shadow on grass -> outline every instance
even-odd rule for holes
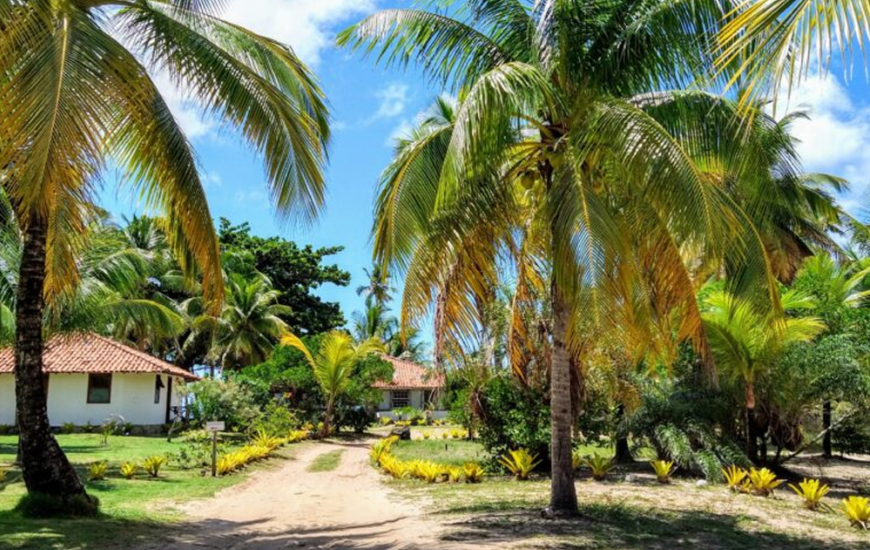
[[[266,529],[261,523],[269,520],[242,522],[212,520],[184,523],[162,523],[116,519],[106,516],[90,519],[58,520],[28,520],[13,512],[0,512],[0,548],[22,550],[181,550],[225,549],[268,550],[301,547],[316,549],[394,550],[431,550],[431,546],[407,542],[408,535],[403,535],[401,523],[405,518],[369,523],[348,523],[312,526],[288,526],[285,530]]]
[[[59,519],[26,519],[17,511],[0,511],[0,548],[20,550],[54,550],[112,548],[125,548],[145,543],[153,539],[153,535],[164,531],[166,527],[159,523],[154,522],[119,519],[104,515],[91,518]]]
[[[579,518],[551,520],[542,518],[540,512],[528,509],[528,502],[503,502],[498,511],[482,511],[483,506],[455,507],[448,510],[449,514],[471,514],[470,518],[449,522],[445,540],[461,543],[482,543],[499,546],[524,541],[522,548],[623,550],[667,550],[687,548],[718,550],[758,549],[781,550],[851,550],[866,549],[870,543],[870,536],[863,542],[832,541],[795,534],[754,529],[755,522],[746,516],[703,511],[663,512],[631,506],[621,502],[600,503],[581,505]]]

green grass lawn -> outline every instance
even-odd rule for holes
[[[391,453],[400,460],[410,460],[423,459],[451,465],[461,465],[467,462],[481,462],[487,458],[479,442],[456,439],[445,440],[441,439],[415,439],[410,441],[398,441],[392,446]]]
[[[344,453],[343,449],[322,453],[315,458],[307,468],[307,471],[312,472],[329,472],[335,470],[338,466]]]
[[[141,462],[146,456],[175,454],[187,444],[179,438],[170,443],[163,437],[110,437],[108,446],[101,446],[99,434],[58,435],[58,440],[84,480],[87,475],[87,465],[97,461],[107,461],[110,466],[108,480],[86,483],[88,492],[100,499],[102,517],[91,519],[61,520],[36,520],[24,519],[12,509],[25,493],[19,470],[12,469],[0,489],[0,548],[35,550],[93,548],[112,544],[122,532],[125,544],[152,536],[157,524],[171,524],[183,518],[175,504],[211,496],[218,491],[243,480],[246,474],[276,461],[292,457],[298,445],[292,445],[279,450],[274,459],[248,468],[245,473],[215,478],[203,475],[201,469],[183,469],[170,460],[155,480],[140,470],[133,480],[125,480],[117,470],[122,462]],[[15,460],[17,438],[3,435],[0,439],[0,467],[8,467]]]
[[[451,526],[445,540],[466,543],[497,540],[525,549],[596,550],[660,550],[668,548],[696,548],[708,550],[862,550],[870,547],[870,533],[852,529],[837,509],[815,512],[804,509],[796,496],[786,489],[779,491],[775,499],[731,494],[723,484],[697,487],[692,479],[677,479],[670,485],[658,485],[644,463],[633,465],[632,470],[640,472],[637,482],[625,482],[618,472],[607,482],[594,482],[585,477],[576,481],[581,513],[578,519],[561,520],[543,519],[540,512],[549,504],[550,479],[539,477],[521,483],[501,476],[488,477],[480,484],[427,483],[417,480],[393,480],[384,475],[383,480],[403,498],[423,504],[441,522]],[[839,497],[830,498],[829,504],[836,509]]]

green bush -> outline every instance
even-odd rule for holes
[[[250,392],[239,384],[232,380],[224,381],[209,379],[204,379],[185,387],[185,393],[194,396],[189,411],[195,425],[201,425],[210,420],[224,420],[228,430],[244,430],[261,415]]]
[[[482,394],[483,421],[479,429],[479,440],[493,461],[514,449],[523,448],[540,457],[543,464],[549,463],[550,434],[550,410],[547,404],[548,397],[545,389],[530,387],[522,387],[506,372],[491,378],[484,387]]]
[[[14,509],[25,517],[37,519],[72,517],[92,517],[99,515],[99,500],[95,497],[83,494],[67,498],[61,498],[40,493],[30,493],[23,496]]]
[[[285,406],[276,402],[271,401],[248,430],[249,433],[264,432],[274,435],[283,436],[298,429],[301,425],[301,423],[295,414]]]

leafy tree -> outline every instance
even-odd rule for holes
[[[870,272],[870,267],[864,267],[858,262],[845,262],[839,265],[828,255],[819,254],[805,261],[792,288],[805,292],[814,297],[817,305],[814,312],[826,323],[826,333],[832,335],[841,335],[860,330],[860,324],[853,322],[860,319],[860,314],[854,314],[870,293],[865,287],[864,281]],[[832,403],[827,398],[822,405],[823,429],[825,433],[823,441],[823,455],[829,459],[832,455],[832,435],[831,431]]]
[[[302,334],[316,334],[329,331],[344,324],[345,320],[337,303],[325,302],[311,291],[324,284],[349,285],[350,274],[335,265],[323,265],[324,259],[342,251],[343,247],[334,247],[314,249],[309,245],[301,248],[295,243],[276,236],[267,238],[251,235],[249,225],[245,223],[234,227],[227,219],[220,219],[219,238],[223,250],[232,253],[250,253],[253,257],[253,267],[270,279],[273,288],[279,293],[278,303],[290,308],[280,315],[292,332]]]
[[[231,378],[250,388],[258,403],[265,405],[277,397],[288,406],[299,411],[301,417],[314,422],[320,420],[326,400],[312,368],[302,352],[291,346],[278,346],[266,362],[231,373]],[[344,393],[335,400],[334,423],[336,430],[343,427],[358,428],[360,421],[369,421],[374,408],[381,402],[382,392],[372,387],[375,381],[393,379],[393,366],[376,355],[370,355],[360,359],[353,371]],[[308,349],[319,349],[326,334],[301,337]]]
[[[327,437],[330,433],[332,418],[337,398],[346,392],[351,383],[354,369],[361,360],[369,355],[383,350],[383,344],[378,339],[370,339],[356,345],[348,334],[342,332],[334,331],[327,334],[323,339],[315,356],[309,349],[302,340],[292,334],[286,335],[282,340],[283,345],[294,347],[302,352],[313,371],[314,375],[324,394],[326,405],[323,428],[320,437]]]
[[[744,403],[746,415],[746,454],[754,461],[758,460],[755,381],[773,366],[784,349],[793,344],[810,341],[824,331],[825,326],[821,320],[811,317],[780,317],[768,309],[762,310],[750,302],[723,291],[713,291],[705,298],[704,323],[712,353],[718,367],[743,383],[745,391]],[[811,302],[806,296],[793,292],[786,292],[782,297],[783,308],[787,311],[794,311],[811,307]]]
[[[223,120],[264,157],[271,195],[279,212],[312,218],[320,208],[324,194],[323,166],[328,135],[328,115],[321,91],[311,73],[288,47],[217,18],[219,2],[192,0],[113,2],[65,2],[1,0],[0,5],[0,87],[4,92],[0,97],[0,177],[24,239],[16,301],[16,396],[23,477],[28,491],[66,500],[86,494],[81,481],[51,434],[45,406],[42,320],[46,301],[50,304],[78,283],[78,245],[94,212],[95,187],[107,166],[114,165],[127,175],[123,182],[139,192],[147,204],[166,213],[168,240],[189,276],[199,267],[206,302],[218,307],[223,295],[217,240],[193,152],[141,60],[152,69],[164,69],[212,115]],[[115,38],[119,34],[138,47],[136,56]]]
[[[716,125],[718,137],[692,148],[680,146],[707,123],[707,111],[720,100],[700,94],[668,94],[672,108],[656,119],[644,108],[658,105],[656,89],[682,85],[706,65],[707,37],[717,30],[723,11],[720,2],[685,3],[558,0],[543,2],[468,0],[455,3],[449,13],[412,9],[386,10],[369,17],[339,35],[339,43],[373,54],[386,64],[417,62],[436,80],[447,83],[461,100],[455,111],[442,108],[398,144],[394,160],[382,175],[373,232],[377,259],[386,267],[406,270],[402,322],[409,325],[435,302],[435,325],[452,339],[476,332],[478,305],[497,287],[502,258],[514,258],[520,279],[537,282],[548,294],[551,394],[551,510],[571,515],[578,511],[572,464],[572,378],[577,382],[586,335],[573,331],[588,312],[607,315],[605,304],[621,302],[611,285],[590,283],[631,280],[656,290],[647,295],[661,318],[680,308],[684,320],[675,332],[698,343],[703,337],[691,276],[681,256],[681,247],[741,257],[745,271],[759,277],[739,277],[743,287],[758,283],[769,293],[771,282],[763,250],[748,254],[741,246],[760,247],[743,213],[737,212],[714,178],[703,177],[699,166],[719,164],[715,152],[739,124]],[[436,332],[435,353],[437,364],[443,347]],[[755,160],[744,154],[742,174]]]

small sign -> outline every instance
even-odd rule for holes
[[[206,423],[206,430],[212,432],[216,432],[225,431],[225,421],[210,421]]]

